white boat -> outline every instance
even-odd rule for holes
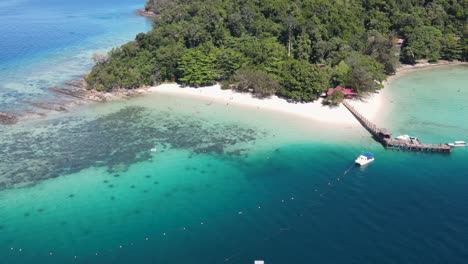
[[[453,148],[456,147],[464,147],[466,146],[466,142],[464,141],[456,141],[453,143],[448,143],[447,145]]]
[[[374,156],[372,154],[368,153],[365,153],[361,155],[355,160],[355,163],[361,166],[367,165],[368,164],[375,160]]]
[[[398,140],[407,141],[411,140],[410,139],[410,136],[408,135],[401,135],[395,138]]]
[[[405,141],[415,140],[418,140],[418,138],[414,136],[406,135],[401,135],[395,138],[398,140]]]

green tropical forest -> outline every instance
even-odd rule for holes
[[[114,88],[134,88],[172,81],[185,85],[197,87],[211,85],[220,82],[223,88],[251,92],[256,96],[263,97],[275,94],[292,101],[303,102],[315,100],[330,87],[337,85],[352,87],[361,95],[381,88],[386,77],[393,74],[400,63],[415,64],[419,59],[434,62],[441,60],[468,60],[468,0],[248,0],[148,0],[144,8],[156,14],[151,32],[138,34],[135,40],[112,50],[105,56],[95,56],[96,64],[86,78],[89,87],[101,91],[108,91]]]

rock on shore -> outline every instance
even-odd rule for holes
[[[140,16],[148,17],[149,18],[153,18],[157,16],[154,12],[145,10],[146,9],[138,9],[137,11],[136,9],[136,14]]]
[[[14,124],[18,122],[18,118],[14,115],[9,113],[1,112],[0,113],[0,124],[6,125],[10,125]]]

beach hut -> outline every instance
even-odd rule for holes
[[[326,94],[327,96],[331,96],[332,93],[336,91],[339,91],[343,93],[345,98],[348,99],[349,99],[353,98],[357,93],[353,90],[355,89],[349,88],[344,88],[339,85],[334,88],[330,88],[327,92]]]

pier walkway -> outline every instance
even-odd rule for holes
[[[387,149],[402,150],[419,152],[442,153],[450,153],[451,149],[448,145],[444,144],[423,144],[417,139],[413,139],[408,141],[402,140],[396,140],[391,138],[391,133],[387,129],[383,128],[379,128],[373,123],[367,119],[345,100],[341,103],[346,107],[357,120],[371,133],[373,137]]]

